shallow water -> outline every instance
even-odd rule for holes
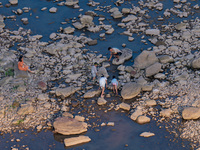
[[[123,112],[117,111],[112,111],[105,113],[102,111],[96,111],[100,117],[102,122],[107,122],[111,121],[115,122],[115,127],[106,126],[97,128],[101,130],[97,133],[93,128],[89,128],[87,133],[84,134],[88,136],[93,140],[91,142],[70,148],[65,148],[62,141],[67,136],[62,136],[54,133],[48,130],[38,133],[35,131],[27,130],[23,133],[19,134],[18,132],[10,134],[5,134],[0,137],[0,149],[10,149],[10,147],[14,145],[19,148],[24,149],[23,144],[33,150],[41,150],[54,149],[58,150],[67,149],[93,149],[97,150],[104,149],[115,150],[120,149],[148,150],[153,149],[158,150],[162,149],[163,150],[175,149],[179,150],[190,149],[189,142],[176,137],[168,132],[163,128],[160,129],[153,120],[149,124],[139,125],[130,119],[127,112]],[[0,13],[6,16],[13,15],[12,10],[16,10],[19,8],[30,7],[31,11],[28,13],[24,13],[21,15],[17,15],[16,22],[9,19],[5,19],[6,27],[11,30],[16,30],[20,27],[27,29],[31,29],[33,35],[38,34],[44,35],[41,41],[50,41],[49,36],[52,32],[56,32],[61,27],[66,28],[64,27],[72,26],[71,21],[75,16],[78,20],[78,14],[83,14],[88,10],[92,10],[97,7],[91,7],[87,6],[87,0],[82,0],[79,2],[80,8],[85,9],[81,12],[77,9],[65,6],[56,6],[57,2],[42,0],[26,0],[18,2],[20,3],[16,6],[7,7],[0,8]],[[133,56],[132,61],[126,62],[125,65],[133,65],[133,59],[143,50],[153,46],[148,40],[149,36],[145,36],[145,40],[147,40],[147,45],[141,42],[141,36],[144,34],[135,34],[132,36],[136,39],[132,42],[128,42],[128,36],[119,34],[125,30],[116,26],[121,20],[112,18],[108,13],[98,11],[98,13],[106,16],[105,24],[112,24],[115,29],[114,33],[110,35],[106,35],[106,39],[102,40],[99,36],[99,34],[105,31],[101,31],[98,33],[93,33],[81,30],[78,30],[73,34],[79,36],[82,32],[88,37],[98,40],[98,44],[93,46],[87,46],[85,47],[104,55],[109,56],[107,49],[108,46],[122,48],[121,44],[125,43],[127,48],[133,49]],[[178,23],[186,19],[195,17],[199,15],[198,10],[194,15],[187,18],[178,18],[174,15],[168,19],[168,18],[163,21],[157,21],[157,16],[162,16],[163,11],[150,10],[149,15],[153,16],[148,21],[150,21],[150,26],[157,25],[168,24],[171,22],[176,22]],[[125,1],[125,4],[119,7],[120,9],[124,7],[131,7],[131,3],[138,7],[138,1],[133,0]],[[146,138],[138,136],[145,131],[149,131],[155,133],[155,137]],[[164,8],[170,8],[175,4],[171,1],[163,0]],[[114,7],[113,1],[101,1],[101,6],[111,5]],[[24,26],[20,20],[25,17],[29,18],[29,24]],[[49,13],[48,8],[57,7],[58,9],[57,13],[53,14]],[[112,70],[116,67],[111,67],[108,71],[109,74],[113,74]],[[188,1],[193,5],[199,3],[199,1]],[[66,20],[65,19],[70,19],[66,25],[60,24]],[[9,0],[1,0],[4,6]],[[22,140],[18,142],[10,140],[18,138]],[[48,7],[44,12],[40,9],[44,7]],[[94,19],[95,24],[97,24],[97,16]],[[101,123],[94,119],[90,121],[95,121],[99,124]],[[37,20],[36,16],[40,17]],[[129,145],[126,148],[125,144]],[[96,106],[97,110],[98,106]]]

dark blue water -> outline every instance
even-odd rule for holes
[[[115,121],[115,127],[99,127],[100,131],[96,132],[93,128],[89,128],[87,133],[85,135],[89,136],[92,140],[90,143],[70,148],[71,149],[93,149],[98,150],[102,149],[115,150],[121,149],[132,150],[152,150],[150,149],[159,150],[169,150],[174,149],[181,150],[190,149],[189,142],[176,137],[168,132],[163,128],[160,129],[153,120],[149,124],[139,125],[130,119],[127,112],[123,113],[119,111],[112,111],[107,113],[101,112],[98,112],[101,117],[102,122]],[[4,7],[0,9],[0,14],[7,16],[14,15],[13,10],[17,10],[18,8],[29,7],[31,8],[30,12],[26,13],[25,12],[21,15],[16,15],[16,21],[9,19],[4,20],[7,28],[11,30],[16,30],[20,27],[27,29],[31,29],[33,35],[39,34],[44,36],[40,41],[50,41],[49,36],[52,33],[58,31],[61,26],[63,28],[71,26],[71,21],[74,17],[78,20],[78,15],[83,14],[89,10],[93,10],[97,7],[89,7],[87,4],[89,0],[80,0],[79,5],[84,10],[80,12],[79,9],[75,9],[71,7],[63,6],[56,6],[58,2],[42,0],[19,0],[19,5],[6,8],[5,6],[8,2],[8,0],[1,0]],[[107,12],[94,11],[98,14],[104,15],[107,19],[103,22],[107,25],[111,24],[114,27],[115,31],[112,35],[106,35],[106,39],[102,40],[98,35],[106,31],[103,30],[98,33],[92,33],[85,30],[76,30],[74,34],[78,36],[83,33],[88,37],[98,40],[98,44],[93,46],[86,45],[86,47],[93,51],[97,51],[104,55],[109,56],[107,49],[109,47],[117,47],[121,49],[124,42],[127,48],[133,49],[133,57],[131,61],[125,63],[125,65],[132,65],[135,57],[140,54],[141,51],[153,46],[148,40],[149,36],[144,35],[144,40],[146,40],[147,44],[141,43],[143,33],[133,34],[135,40],[131,42],[128,41],[128,36],[119,34],[126,30],[126,29],[119,28],[117,25],[122,19],[113,19]],[[22,145],[26,145],[33,150],[42,150],[53,149],[60,150],[65,149],[63,142],[62,142],[65,137],[57,134],[55,134],[48,130],[37,133],[33,130],[26,130],[26,132],[20,134],[17,132],[0,136],[0,149],[10,149],[11,146],[16,145],[16,147],[23,149]],[[152,17],[143,21],[149,21],[151,28],[155,25],[159,28],[164,24],[167,25],[172,22],[175,23],[179,23],[184,20],[193,18],[199,15],[199,11],[191,10],[195,12],[193,16],[191,15],[187,18],[179,18],[174,14],[169,18],[167,18],[162,21],[158,21],[157,18],[159,16],[163,17],[163,13],[166,8],[171,8],[175,5],[172,1],[166,0],[159,1],[164,4],[164,9],[161,11],[155,10],[149,10],[148,15]],[[134,0],[128,0],[119,7],[120,11],[123,7],[130,8],[133,3],[135,6],[139,6],[138,1]],[[138,136],[145,131],[149,131],[155,133],[155,137],[146,138]],[[115,8],[114,1],[99,0],[101,6],[111,5]],[[57,7],[58,11],[54,14],[48,12],[51,7]],[[27,18],[29,19],[29,24],[25,25],[21,22],[21,18]],[[199,2],[199,0],[194,1],[189,1],[192,7]],[[10,140],[18,138],[22,140],[19,142],[12,142]],[[94,17],[94,23],[98,25],[98,17]],[[40,11],[42,7],[47,7],[48,9],[44,11]],[[69,20],[67,24],[60,24],[67,19]],[[129,145],[126,148],[125,144]]]

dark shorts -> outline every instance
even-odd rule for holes
[[[120,56],[123,54],[120,52],[116,52],[118,53],[114,55]]]

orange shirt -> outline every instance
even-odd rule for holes
[[[21,63],[19,60],[18,65],[18,69],[20,70],[27,71],[28,70],[28,66],[25,65],[23,61]]]

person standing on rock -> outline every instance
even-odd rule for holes
[[[19,58],[18,65],[18,69],[24,71],[29,71],[30,73],[34,73],[34,71],[31,71],[28,65],[25,64],[23,60],[23,56],[21,55]]]
[[[118,95],[118,82],[115,76],[114,75],[112,80],[111,83],[113,87],[113,92],[117,94],[115,95]]]
[[[117,59],[117,63],[119,60],[119,56],[123,55],[122,54],[122,53],[118,48],[114,48],[108,47],[109,52],[110,50],[110,55],[109,62],[111,60],[112,56],[115,56]]]
[[[104,92],[107,85],[107,78],[102,75],[99,81],[100,88],[102,89],[101,97],[104,97]]]
[[[93,81],[95,81],[97,74],[97,67],[98,65],[96,61],[92,67],[91,66],[91,71],[93,79]]]

